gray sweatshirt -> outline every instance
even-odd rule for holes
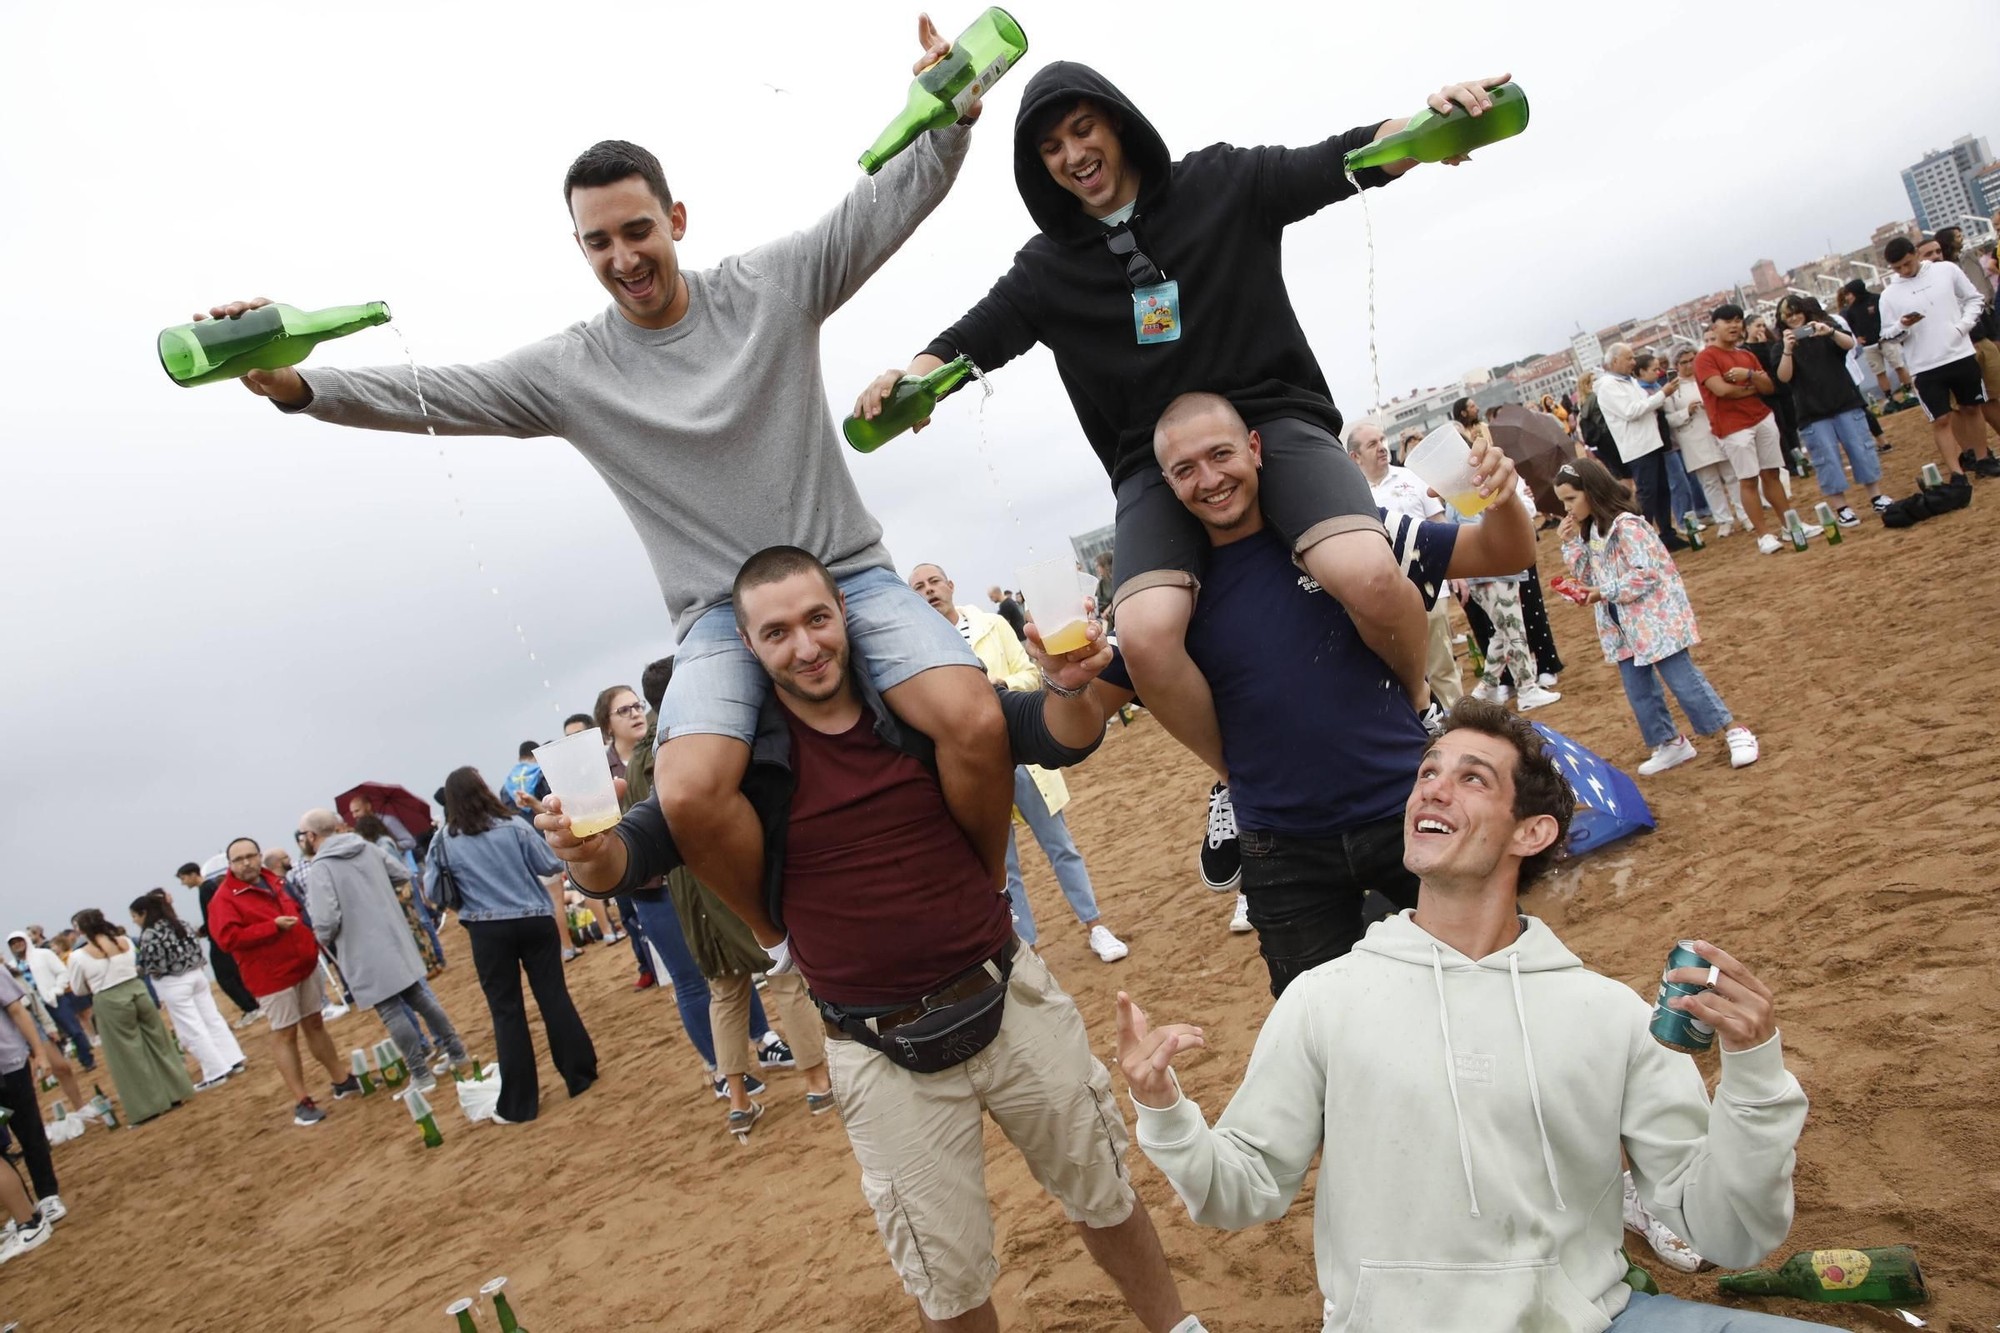
[[[955,127],[925,135],[808,229],[729,258],[713,269],[683,272],[691,298],[686,316],[668,330],[638,329],[615,308],[488,363],[421,368],[426,416],[422,415],[409,366],[302,372],[314,396],[303,412],[338,425],[455,435],[562,436],[578,449],[610,486],[640,534],[679,636],[706,610],[725,601],[744,559],[769,545],[791,544],[813,552],[839,577],[892,562],[845,465],[843,440],[829,412],[820,366],[820,326],[897,250],[948,192],[968,148],[969,130]]]

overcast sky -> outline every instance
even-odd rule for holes
[[[431,792],[461,762],[498,781],[515,751],[673,647],[671,630],[639,543],[597,476],[561,441],[429,441],[286,419],[236,386],[172,387],[151,348],[156,330],[220,300],[261,295],[307,307],[386,299],[397,323],[320,349],[312,365],[396,362],[403,339],[426,362],[485,359],[594,314],[606,301],[571,241],[559,183],[570,158],[599,137],[629,137],[657,151],[691,217],[681,262],[695,268],[814,220],[852,184],[855,157],[904,102],[915,10],[900,4],[412,5],[207,5],[196,19],[159,7],[7,6],[0,27],[0,163],[10,308],[0,339],[5,368],[5,735],[14,782],[0,850],[0,929],[97,905],[122,922],[128,901],[241,833],[288,844],[297,814],[365,778]],[[1576,324],[1593,329],[1741,279],[1760,256],[1789,267],[1909,214],[1898,170],[1963,133],[2000,133],[2000,89],[1964,53],[1993,16],[1984,0],[1928,5],[1892,39],[1879,3],[1741,5],[1693,30],[1652,7],[1432,3],[1425,6],[1087,5],[1018,1],[1031,53],[995,92],[958,186],[907,247],[828,326],[825,372],[837,415],[878,368],[901,363],[986,290],[1031,229],[1010,173],[1009,128],[1030,74],[1057,57],[1092,62],[1144,108],[1177,155],[1212,142],[1299,144],[1415,108],[1439,83],[1511,70],[1532,97],[1531,128],[1460,169],[1425,168],[1372,197],[1382,385],[1391,394],[1563,344]],[[1045,352],[1001,370],[990,402],[968,390],[922,435],[849,460],[900,568],[941,561],[968,599],[1113,514],[1107,479],[1082,439]],[[1356,416],[1371,399],[1362,211],[1348,202],[1290,230],[1288,284],[1338,401]],[[1894,40],[1899,74],[1868,69]],[[978,11],[935,10],[948,34]]]

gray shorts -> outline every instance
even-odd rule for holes
[[[1370,530],[1386,536],[1379,510],[1365,476],[1335,435],[1316,422],[1282,417],[1254,427],[1261,440],[1260,504],[1266,521],[1289,541],[1295,558],[1323,539],[1347,531]],[[1199,520],[1182,505],[1158,467],[1150,467],[1117,483],[1113,607],[1141,589],[1157,586],[1180,586],[1198,590],[1210,550],[1209,537]]]

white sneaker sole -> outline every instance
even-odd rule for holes
[[[1644,776],[1653,776],[1679,766],[1698,757],[1698,751],[1690,748],[1668,762],[1655,767],[1651,766],[1650,760],[1638,767],[1637,772]]]
[[[1093,950],[1102,961],[1107,964],[1122,960],[1129,955],[1129,948],[1121,944],[1116,950]]]

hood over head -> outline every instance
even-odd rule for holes
[[[10,945],[15,940],[20,940],[30,948],[34,948],[32,940],[25,932],[17,931],[7,935],[7,940]]]
[[[1863,279],[1855,278],[1842,285],[1841,290],[1857,300],[1864,300],[1870,295]]]
[[[1054,239],[1076,244],[1103,235],[1103,225],[1083,211],[1080,200],[1056,182],[1041,159],[1036,131],[1050,109],[1086,98],[1117,113],[1124,124],[1119,136],[1126,156],[1141,174],[1139,205],[1142,212],[1168,184],[1171,167],[1170,152],[1158,132],[1117,87],[1091,67],[1075,62],[1057,61],[1036,72],[1025,91],[1015,124],[1014,167],[1017,187],[1030,214],[1040,230]]]

